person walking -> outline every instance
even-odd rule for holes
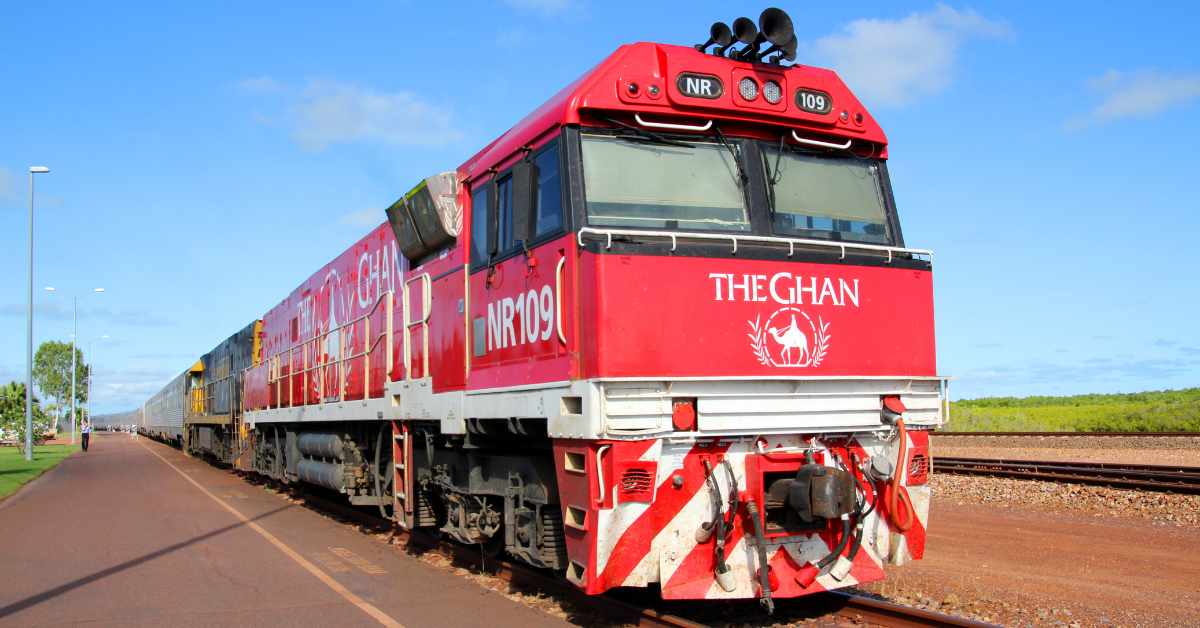
[[[92,430],[92,425],[90,419],[85,417],[82,422],[81,427],[81,445],[84,452],[88,451],[90,437]]]

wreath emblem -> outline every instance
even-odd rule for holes
[[[750,331],[747,335],[758,362],[766,366],[799,368],[820,366],[829,349],[831,336],[829,332],[830,324],[819,316],[815,322],[806,312],[794,307],[785,307],[776,311],[763,322],[760,315],[754,321],[748,321]],[[806,334],[798,320],[797,315],[806,322],[810,333]]]

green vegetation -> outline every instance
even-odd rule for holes
[[[67,418],[71,405],[72,379],[72,351],[75,358],[75,397],[78,405],[87,402],[87,380],[90,368],[84,361],[82,351],[68,343],[57,341],[45,341],[38,347],[34,360],[33,375],[36,388],[55,402],[48,409],[52,417],[50,432],[57,432],[59,424]]]
[[[943,429],[950,431],[1080,431],[1117,432],[1200,431],[1200,388],[1123,394],[1092,394],[1062,397],[1037,396],[1020,398],[1010,397],[983,398],[953,402],[949,422]]]
[[[25,384],[16,382],[0,386],[0,441],[8,441],[15,442],[22,452],[24,451],[25,427]],[[32,421],[34,438],[35,442],[48,431],[51,423],[50,417],[45,412],[36,396],[32,400]]]
[[[33,461],[26,461],[19,448],[14,446],[0,448],[0,499],[9,496],[22,486],[56,465],[79,449],[78,445],[39,445],[34,447]]]

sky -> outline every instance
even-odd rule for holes
[[[453,168],[622,44],[641,40],[687,45],[705,40],[710,22],[757,14],[765,6],[709,2],[600,2],[593,0],[508,0],[449,4],[409,2],[274,3],[96,2],[7,4],[0,19],[0,382],[24,378],[28,166],[50,166],[36,181],[35,343],[71,335],[71,295],[79,295],[79,343],[96,358],[95,411],[102,413],[133,408],[218,342],[266,311],[302,280],[384,219],[382,209],[427,175]],[[788,4],[800,42],[798,62],[837,69],[889,136],[890,171],[907,245],[934,250],[939,373],[953,376],[953,397],[1135,391],[1200,385],[1200,259],[1194,250],[1200,231],[1193,148],[1200,142],[1200,7],[1193,2],[1116,5],[1112,3],[936,3],[865,2]]]

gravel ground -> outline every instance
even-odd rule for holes
[[[1079,581],[1065,576],[1062,563],[1052,561],[1032,567],[1021,580],[1005,579],[1000,563],[1013,560],[1007,553],[1026,551],[1024,539],[1059,550],[1063,542],[1047,540],[1064,525],[1074,526],[1086,540],[1089,520],[1098,530],[1126,529],[1146,543],[1154,543],[1155,535],[1194,537],[1200,527],[1200,496],[1151,492],[1005,478],[935,474],[931,478],[936,511],[931,515],[930,556],[914,565],[887,568],[889,580],[869,585],[865,589],[904,604],[1006,625],[1027,626],[1121,626],[1198,625],[1183,621],[1162,605],[1135,609],[1101,598],[1118,593],[1106,579],[1122,568],[1104,564],[1105,543],[1100,541],[1095,553],[1073,554],[1079,547],[1058,558],[1077,565],[1099,559],[1095,567],[1084,567]],[[1085,450],[1080,448],[948,447],[943,444],[935,451],[939,455],[1188,464],[1196,464],[1196,453],[1174,449]],[[962,555],[946,562],[945,553],[970,546],[969,559],[977,561],[979,569],[954,572]],[[966,526],[943,518],[996,517],[996,524]],[[1143,577],[1156,577],[1144,566],[1128,565],[1129,570]],[[1200,591],[1200,583],[1184,587],[1192,601]],[[998,532],[977,537],[968,531],[982,527]],[[1160,573],[1158,577],[1178,580],[1182,573]],[[1056,576],[1072,584],[1047,586]],[[1006,538],[997,527],[1002,524],[1013,537]],[[995,580],[1009,583],[997,590]],[[1134,532],[1148,523],[1144,533]]]
[[[1148,519],[1155,525],[1166,525],[1200,527],[1200,495],[1187,495],[1017,479],[945,474],[935,474],[930,478],[935,500],[951,500],[960,505],[984,505],[1001,508],[1019,508],[1050,512],[1074,512],[1099,517],[1118,517]]]

